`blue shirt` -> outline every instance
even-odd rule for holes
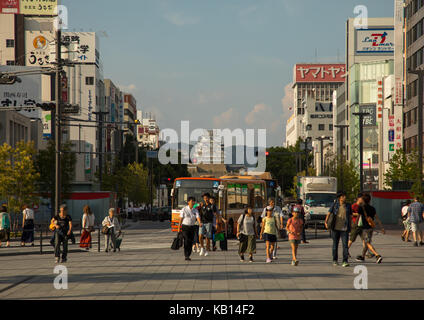
[[[411,203],[408,209],[408,213],[410,214],[410,222],[413,223],[421,223],[423,220],[424,205],[420,202],[414,202],[412,203]]]

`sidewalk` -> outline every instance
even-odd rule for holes
[[[290,250],[287,242],[280,242],[279,259],[271,264],[265,264],[265,251],[263,241],[258,242],[257,254],[253,264],[239,262],[237,254],[237,241],[229,240],[229,251],[225,252],[219,251],[213,252],[206,258],[193,253],[191,262],[184,261],[182,250],[172,251],[170,247],[175,234],[170,232],[169,222],[150,222],[144,221],[131,225],[126,231],[121,253],[99,253],[95,250],[88,252],[71,252],[68,258],[69,286],[68,290],[57,290],[53,288],[53,282],[56,276],[53,272],[55,266],[53,254],[37,255],[0,256],[2,271],[0,278],[0,299],[143,299],[195,299],[245,300],[254,299],[328,299],[332,300],[347,299],[421,299],[424,295],[424,284],[422,274],[424,263],[424,247],[416,248],[395,236],[376,234],[374,241],[376,247],[381,253],[384,259],[382,264],[377,265],[372,258],[361,264],[367,267],[369,280],[368,290],[354,290],[353,283],[356,276],[353,269],[358,263],[352,262],[349,268],[333,267],[331,263],[331,241],[323,232],[318,240],[310,239],[310,244],[300,246],[299,253],[300,266],[294,267],[290,266]],[[352,257],[358,254],[361,248],[359,243],[355,243],[351,250]],[[30,248],[18,248],[15,250],[30,250]]]

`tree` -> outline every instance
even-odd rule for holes
[[[52,198],[55,193],[55,144],[53,140],[49,140],[47,150],[40,150],[36,158],[36,170],[40,173],[40,177],[38,181],[40,190],[44,195],[50,194]],[[72,147],[72,142],[69,142],[62,144],[61,149],[63,152],[61,156],[61,188],[62,198],[66,198],[71,190],[71,184],[75,176],[75,169],[76,157],[75,153],[71,153]]]
[[[36,183],[39,177],[34,164],[34,158],[36,153],[33,142],[26,143],[22,140],[13,148],[6,144],[0,147],[0,193],[7,201],[8,207],[12,213],[19,213],[24,204],[28,204],[37,203],[37,198],[35,197]],[[15,231],[17,227],[17,221],[15,216],[13,227]]]
[[[389,162],[389,169],[384,175],[385,180],[385,184],[391,188],[394,181],[412,181],[416,180],[419,175],[418,160],[418,156],[417,151],[407,155],[403,149],[398,149],[393,156]]]
[[[337,177],[338,191],[344,191],[346,194],[347,201],[352,202],[355,200],[360,190],[360,180],[359,175],[357,171],[353,162],[348,162],[344,160],[341,161],[340,158],[334,159],[329,162],[327,169],[330,177]]]

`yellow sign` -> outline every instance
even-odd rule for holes
[[[58,4],[58,0],[20,0],[20,13],[26,15],[53,15],[57,14],[57,13],[56,9]]]

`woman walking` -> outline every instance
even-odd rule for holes
[[[297,254],[299,243],[300,245],[301,236],[303,229],[303,221],[301,217],[301,210],[297,207],[295,207],[293,211],[293,217],[288,220],[286,228],[289,236],[289,242],[291,246],[292,250],[292,264],[293,266],[297,266],[299,262],[297,259]]]
[[[107,227],[107,230],[105,234],[105,252],[109,252],[110,241],[113,248],[113,252],[116,252],[116,238],[120,236],[121,232],[121,227],[119,222],[115,215],[115,209],[110,207],[109,211],[109,215],[103,220],[102,225],[103,227]]]
[[[24,205],[22,227],[23,225],[23,231],[21,239],[21,247],[25,246],[25,243],[31,243],[31,246],[34,246],[34,211],[31,209],[26,205]]]
[[[80,248],[84,248],[88,251],[91,247],[91,243],[92,239],[91,233],[94,232],[94,227],[95,217],[91,209],[87,204],[83,209],[82,226],[82,232],[80,240]]]
[[[243,262],[245,261],[244,254],[248,251],[249,257],[249,262],[253,262],[253,255],[256,251],[256,244],[257,232],[256,223],[252,208],[248,207],[243,215],[240,216],[237,225],[237,237],[240,242],[239,247],[239,251],[240,261]]]
[[[266,254],[267,256],[266,263],[272,263],[272,254],[274,251],[275,244],[277,240],[277,226],[278,224],[275,216],[273,216],[273,208],[269,206],[266,209],[266,217],[262,219],[262,224],[261,235],[260,239],[264,239],[266,242]]]
[[[6,205],[3,205],[1,209],[0,216],[0,230],[4,230],[5,233],[6,247],[10,247],[10,225],[11,225],[10,221],[11,221],[9,213],[8,214]],[[1,246],[1,238],[0,240],[0,248]]]

